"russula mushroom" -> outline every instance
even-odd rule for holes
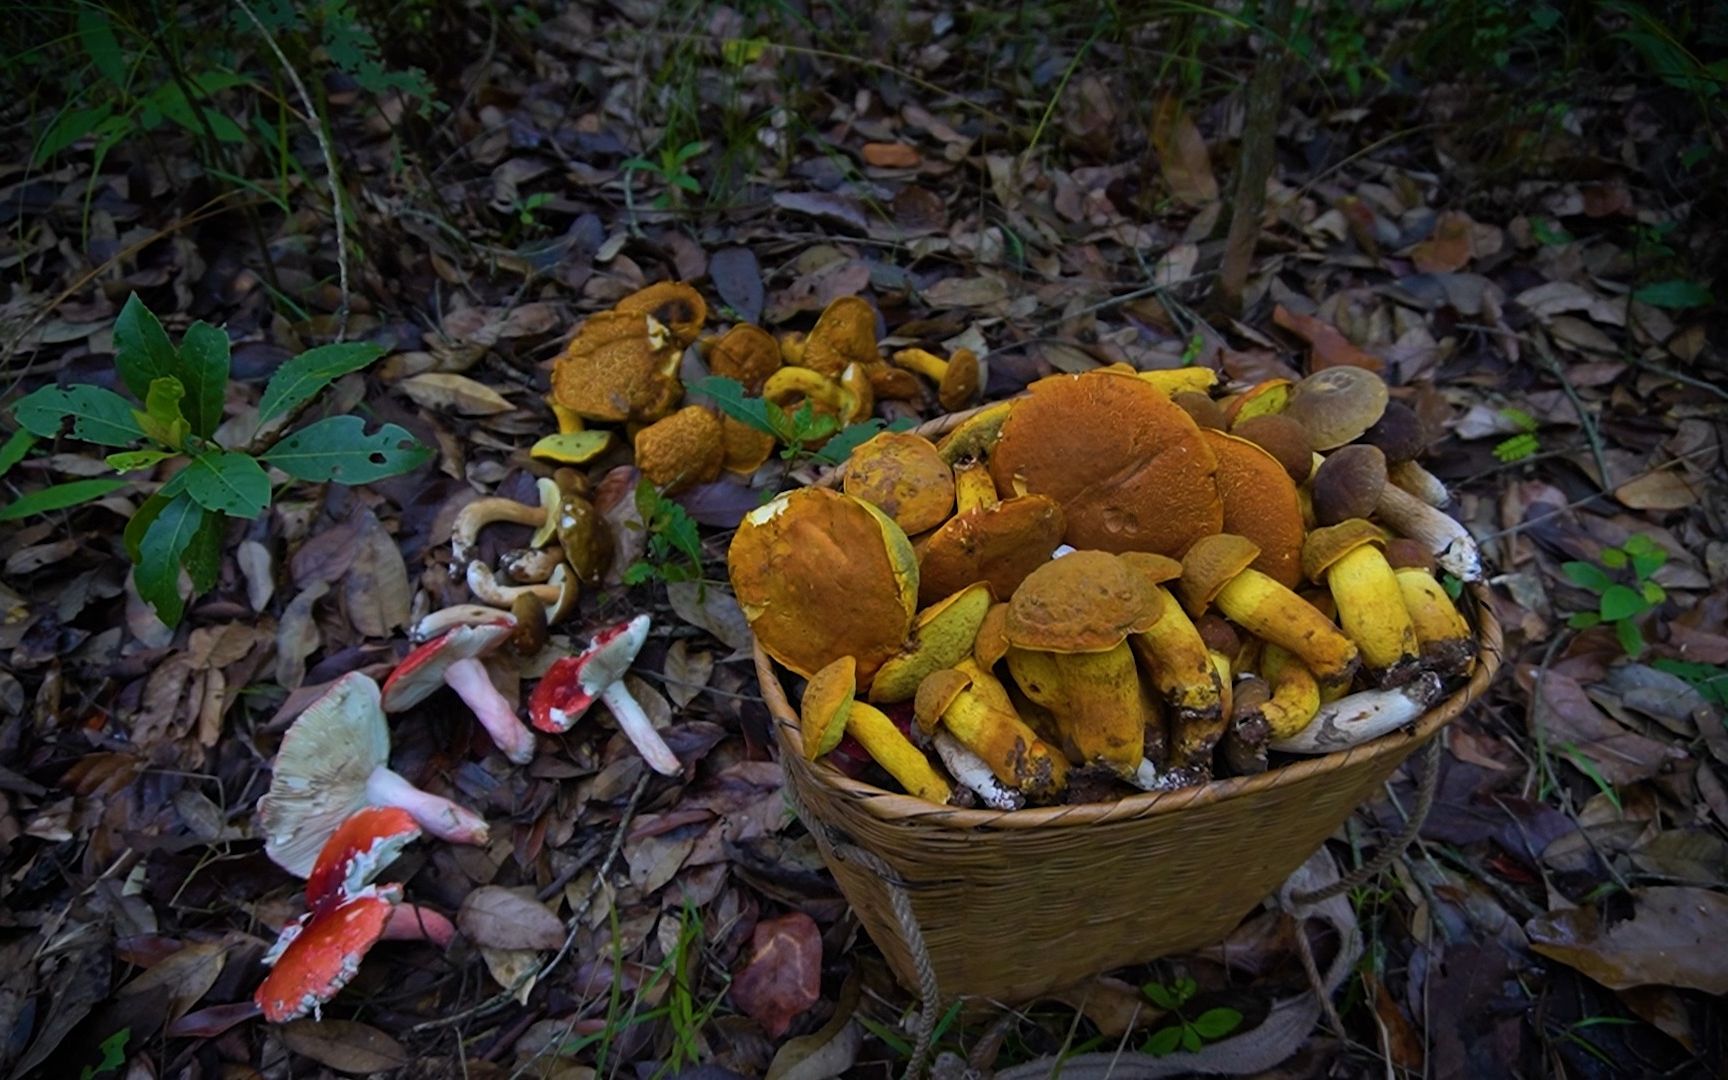
[[[670,776],[681,774],[682,766],[622,680],[647,638],[651,620],[644,614],[598,631],[580,654],[555,661],[532,693],[529,709],[534,727],[556,734],[567,730],[584,715],[596,700],[604,701],[624,735],[656,772]]]
[[[1182,567],[1176,560],[1148,553],[1130,552],[1120,556],[1124,564],[1141,576],[1151,593],[1155,618],[1150,625],[1130,638],[1131,647],[1170,709],[1171,748],[1168,760],[1178,765],[1203,768],[1209,764],[1211,751],[1217,742],[1228,719],[1222,708],[1222,685],[1208,655],[1208,648],[1193,621],[1162,584],[1180,578]]]
[[[651,422],[671,413],[684,393],[677,376],[682,354],[672,332],[654,317],[641,313],[609,311],[590,316],[553,365],[552,394],[557,404],[586,419],[607,422]]]
[[[944,461],[954,467],[968,460],[984,461],[999,438],[1002,426],[1016,402],[1009,400],[985,406],[971,413],[938,441],[937,448]]]
[[[382,935],[401,894],[399,885],[381,887],[371,886],[284,928],[276,943],[263,959],[272,970],[255,992],[254,999],[266,1021],[279,1024],[310,1014],[321,1017],[321,1007],[354,977],[365,954]]]
[[[987,582],[997,599],[1011,596],[1026,576],[1048,561],[1052,551],[1060,544],[1066,521],[1059,504],[1045,495],[1023,495],[999,501],[986,467],[976,462],[962,465],[954,471],[956,511],[952,517],[918,543],[920,602],[930,603],[975,582]]]
[[[306,895],[309,909],[316,910],[358,893],[398,856],[405,847],[423,834],[408,811],[397,806],[382,807],[364,807],[348,817],[323,846],[307,880]]]
[[[650,285],[623,298],[614,305],[613,311],[625,314],[650,316],[666,328],[680,344],[687,345],[695,341],[706,320],[707,308],[704,300],[698,291],[687,283],[667,281]]]
[[[537,507],[519,503],[511,499],[494,497],[477,499],[464,506],[454,521],[451,540],[454,568],[463,565],[472,558],[479,532],[485,525],[497,522],[508,522],[534,526],[536,530],[531,541],[531,547],[543,547],[553,537],[560,494],[557,484],[549,478],[540,478],[536,485],[540,501]]]
[[[1385,539],[1380,530],[1365,519],[1355,518],[1318,529],[1309,535],[1303,547],[1303,570],[1312,582],[1326,585],[1337,609],[1340,626],[1359,649],[1369,677],[1379,686],[1397,685],[1409,680],[1420,670],[1420,646],[1398,582],[1381,549]]]
[[[426,832],[454,843],[485,843],[488,837],[487,824],[476,814],[448,800],[420,790],[386,766],[390,742],[376,682],[362,673],[352,672],[338,679],[296,719],[284,736],[274,764],[270,790],[259,800],[257,813],[267,855],[287,872],[303,877],[311,873],[323,845],[354,812],[366,806],[397,806],[407,810]]]
[[[1303,425],[1314,448],[1322,452],[1340,447],[1358,438],[1382,417],[1389,399],[1387,386],[1380,376],[1365,369],[1346,365],[1322,369],[1299,381],[1291,390],[1284,412]]]
[[[448,949],[456,937],[456,928],[447,916],[424,906],[407,903],[399,903],[394,906],[379,940],[412,941],[424,941],[441,950]]]
[[[1306,483],[1314,469],[1314,454],[1305,429],[1294,420],[1280,413],[1255,415],[1229,428],[1230,434],[1254,443],[1278,460],[1295,484]]]
[[[856,657],[858,680],[866,685],[884,661],[901,650],[912,624],[919,588],[917,562],[906,534],[886,515],[865,501],[823,487],[795,488],[745,515],[728,548],[728,571],[733,590],[761,649],[792,671],[808,677],[840,656]]]
[[[1058,795],[1067,785],[1068,764],[1059,751],[1039,737],[1020,717],[1006,688],[987,670],[968,657],[952,668],[930,673],[919,685],[914,702],[914,717],[921,730],[931,734],[943,729],[980,758],[1000,782],[1017,792],[1043,799]]]
[[[1177,556],[1197,539],[1221,529],[1223,512],[1215,482],[1216,458],[1189,415],[1152,385],[1130,374],[1098,370],[1080,375],[1055,375],[1033,383],[1027,396],[1016,400],[989,455],[989,467],[999,493],[1045,494],[1060,504],[1066,517],[1065,541],[1076,548],[1109,551],[1141,550]]]
[[[1205,394],[1218,383],[1217,371],[1203,366],[1194,365],[1172,369],[1158,369],[1135,372],[1137,377],[1172,397],[1182,393],[1196,393]]]
[[[1398,687],[1360,691],[1320,705],[1312,721],[1294,735],[1273,739],[1270,743],[1271,750],[1296,754],[1328,754],[1363,744],[1415,721],[1442,693],[1441,678],[1433,672],[1423,672],[1414,679]]]
[[[839,742],[836,731],[852,735],[879,765],[889,773],[908,793],[934,803],[947,804],[953,795],[952,787],[936,771],[922,751],[912,744],[888,716],[869,704],[856,700],[855,665],[850,657],[841,657],[811,677],[801,701],[800,728],[821,746]],[[813,756],[808,741],[805,754]]]
[[[837,379],[849,364],[871,365],[879,361],[876,333],[876,314],[869,302],[857,296],[840,296],[827,305],[810,332],[797,349],[797,359],[787,361],[813,370],[831,379]]]
[[[924,677],[933,671],[951,667],[972,653],[978,630],[992,602],[990,589],[985,583],[975,583],[925,609],[918,614],[905,647],[882,664],[871,681],[868,696],[871,701],[890,703],[912,699]]]
[[[956,349],[949,359],[945,360],[921,348],[908,348],[896,351],[891,358],[895,365],[923,376],[936,384],[938,401],[945,412],[957,412],[969,407],[976,399],[982,388],[981,368],[978,358],[972,350],[964,348]]]
[[[1040,566],[1014,591],[1003,627],[1010,647],[1006,660],[1017,685],[1034,701],[1053,711],[1068,754],[1083,765],[1099,765],[1126,779],[1134,776],[1144,755],[1148,721],[1129,636],[1149,629],[1157,619],[1156,601],[1145,579],[1115,555],[1099,551],[1076,551]]]
[[[1304,536],[1302,512],[1296,486],[1280,462],[1253,442],[1221,432],[1203,429],[1202,434],[1219,462],[1215,478],[1223,513],[1223,531],[1247,537],[1261,549],[1253,566],[1287,587],[1295,588],[1302,579],[1301,555]]]
[[[947,519],[954,506],[955,484],[952,468],[941,459],[933,442],[915,433],[883,431],[855,448],[846,463],[841,490],[876,506],[896,522],[909,536],[934,528]]]
[[[1423,666],[1444,675],[1460,674],[1468,670],[1475,656],[1475,642],[1467,622],[1450,597],[1428,569],[1419,563],[1408,565],[1400,564],[1405,555],[1388,544],[1387,559],[1391,565],[1419,643]]]
[[[719,339],[708,339],[704,355],[710,371],[713,375],[734,379],[750,394],[759,394],[766,380],[782,364],[779,345],[767,331],[750,324],[737,324]]]
[[[1184,608],[1195,617],[1214,604],[1230,620],[1264,641],[1279,644],[1304,659],[1324,687],[1335,689],[1347,687],[1359,664],[1358,647],[1310,603],[1251,566],[1259,551],[1253,543],[1240,535],[1219,533],[1197,541],[1182,558],[1183,571],[1178,586]]]
[[[387,714],[407,710],[446,685],[457,693],[507,758],[519,766],[533,760],[536,748],[535,736],[517,717],[515,707],[494,687],[483,659],[508,642],[516,627],[513,617],[483,624],[459,626],[415,649],[394,668],[382,687],[382,707]]]
[[[697,484],[710,482],[717,478],[725,459],[725,448],[721,422],[715,414],[700,406],[690,405],[638,430],[634,438],[635,461],[642,474],[666,493],[675,493]]]

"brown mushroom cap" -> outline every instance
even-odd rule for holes
[[[888,517],[864,501],[828,489],[812,487],[789,491],[745,516],[728,550],[729,576],[737,598],[761,648],[787,667],[807,677],[842,655],[856,657],[858,680],[868,682],[882,662],[900,650],[912,625],[918,588],[917,562],[904,532]]]
[[[639,430],[634,439],[636,465],[650,481],[667,492],[676,492],[697,484],[709,482],[717,477],[724,461],[725,453],[722,425],[716,415],[704,407],[692,405]]]
[[[803,343],[801,365],[815,370],[831,378],[837,378],[849,363],[868,365],[879,361],[875,328],[875,311],[868,302],[858,296],[841,296],[829,303]]]
[[[587,419],[612,422],[654,420],[669,414],[683,393],[676,374],[680,359],[678,348],[650,333],[651,320],[643,314],[609,311],[590,316],[553,366],[552,393],[555,403]]]
[[[1419,541],[1402,537],[1395,537],[1386,542],[1384,549],[1384,553],[1389,565],[1395,569],[1402,568],[1415,568],[1420,569],[1432,575],[1436,568],[1436,561],[1433,553],[1428,546]]]
[[[615,543],[610,525],[586,497],[572,490],[562,493],[556,530],[564,558],[581,582],[594,586],[601,583],[610,567],[615,551]]]
[[[1386,536],[1377,526],[1362,518],[1353,518],[1314,530],[1307,538],[1302,552],[1302,569],[1309,579],[1316,583],[1324,583],[1327,570],[1348,553],[1366,544],[1385,546]]]
[[[1195,391],[1181,391],[1171,395],[1171,401],[1185,410],[1199,427],[1222,430],[1228,426],[1224,411],[1220,405],[1206,393]]]
[[[1211,651],[1222,655],[1233,660],[1238,654],[1242,645],[1241,637],[1233,626],[1226,619],[1214,612],[1208,612],[1194,621],[1195,626],[1207,648]]]
[[[725,335],[708,345],[705,357],[711,374],[736,380],[751,394],[760,394],[765,380],[782,365],[779,344],[766,330],[751,324],[734,325]]]
[[[938,401],[944,411],[954,412],[967,408],[976,400],[982,388],[982,369],[977,355],[970,349],[960,348],[951,353],[938,388]]]
[[[1081,375],[1059,375],[1040,380],[1009,410],[988,463],[998,490],[1006,496],[1021,492],[1049,495],[1060,503],[1067,519],[1066,542],[1078,548],[1112,551],[1145,550],[1176,556],[1201,536],[1217,532],[1222,525],[1222,509],[1214,479],[1217,460],[1190,416],[1154,386],[1129,374],[1093,372]]]
[[[660,282],[626,296],[615,304],[613,310],[621,313],[649,315],[659,321],[685,346],[694,341],[705,323],[707,311],[705,301],[695,288],[683,282]]]
[[[1391,400],[1387,405],[1381,417],[1362,434],[1361,441],[1379,448],[1384,454],[1388,465],[1415,460],[1425,449],[1428,441],[1425,426],[1414,410],[1401,401]]]
[[[1009,647],[1005,634],[1006,618],[1009,603],[1002,601],[991,605],[979,627],[974,645],[974,657],[979,665],[987,669],[992,668],[1006,653]]]
[[[1141,552],[1127,552],[1119,556],[1123,562],[1142,576],[1149,584],[1158,585],[1181,577],[1182,562],[1167,556]]]
[[[875,398],[886,400],[917,401],[923,397],[924,387],[915,374],[904,369],[880,362],[864,365]]]
[[[1315,521],[1321,526],[1332,525],[1351,518],[1364,518],[1373,514],[1387,481],[1385,456],[1378,448],[1364,444],[1355,444],[1340,448],[1326,458],[1310,482]],[[1327,370],[1359,370],[1339,368]]]
[[[1184,555],[1182,561],[1183,571],[1177,587],[1184,608],[1196,616],[1201,615],[1223,587],[1244,570],[1250,567],[1259,554],[1258,546],[1240,534],[1218,533],[1198,540]]]
[[[776,444],[774,436],[728,415],[721,417],[723,456],[723,469],[746,476],[753,474],[773,455]]]
[[[1298,422],[1281,413],[1270,413],[1253,416],[1239,422],[1230,429],[1230,434],[1254,443],[1277,459],[1296,484],[1303,484],[1313,471],[1313,448],[1306,431]]]
[[[1314,449],[1324,452],[1356,440],[1384,414],[1389,398],[1387,386],[1379,375],[1361,368],[1345,365],[1324,369],[1304,378],[1292,388],[1285,412],[1306,429]]]
[[[1124,642],[1130,633],[1142,632],[1155,622],[1159,608],[1152,588],[1145,578],[1112,553],[1100,551],[1075,551],[1047,563],[1030,574],[1012,596],[1003,629],[1009,644],[1022,649],[1069,654],[1107,651]]]
[[[857,447],[847,461],[842,487],[845,493],[868,501],[890,516],[908,534],[922,533],[941,524],[954,508],[954,471],[941,458],[932,442],[915,433],[883,431]]]
[[[1293,588],[1300,582],[1303,521],[1296,486],[1278,460],[1252,442],[1216,431],[1202,431],[1218,460],[1216,481],[1223,508],[1223,530],[1246,537],[1258,546],[1261,552],[1252,565],[1285,586]]]
[[[1061,543],[1066,520],[1058,503],[1042,495],[1026,495],[957,514],[920,544],[919,591],[921,602],[929,604],[976,581],[987,582],[996,598],[1010,597],[1030,573],[1049,561],[1052,552]]]
[[[922,731],[928,734],[936,730],[943,714],[959,695],[971,686],[973,681],[970,675],[954,668],[946,668],[929,673],[919,684],[914,697],[914,720]]]

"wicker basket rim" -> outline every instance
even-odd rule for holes
[[[1345,751],[1307,758],[1255,775],[1230,778],[1169,792],[1136,794],[1114,801],[1000,811],[946,807],[847,777],[822,760],[815,762],[811,774],[838,794],[852,799],[872,816],[885,821],[916,820],[917,824],[961,830],[996,829],[1038,829],[1138,819],[1246,796],[1330,773],[1360,761],[1399,752],[1413,739],[1424,742],[1484,692],[1502,665],[1502,630],[1491,610],[1485,584],[1469,585],[1478,632],[1479,656],[1471,678],[1465,685],[1427,711],[1413,725]],[[762,691],[785,751],[803,757],[803,745],[796,716],[772,659],[753,641],[753,657]],[[971,415],[971,411],[938,418],[912,430],[934,440]],[[842,465],[817,479],[819,486],[836,485],[844,471]]]

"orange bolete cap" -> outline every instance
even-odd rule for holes
[[[972,583],[985,581],[997,598],[1010,598],[1029,574],[1049,561],[1052,552],[1061,542],[1066,522],[1060,506],[1051,498],[1041,495],[1027,495],[959,512],[920,544],[920,602],[932,603]]]
[[[932,442],[917,433],[884,431],[857,447],[846,463],[842,491],[871,503],[890,516],[908,534],[922,533],[944,522],[954,507],[954,479],[952,469],[943,461]]]
[[[863,500],[824,488],[803,488],[787,492],[744,516],[728,550],[729,576],[737,598],[760,646],[779,662],[806,678],[841,656],[856,657],[858,681],[867,685],[881,663],[900,650],[912,626],[918,589],[917,566],[909,540],[893,520]]]
[[[695,340],[705,323],[707,311],[705,301],[695,288],[683,282],[660,282],[630,294],[615,304],[613,310],[621,313],[650,315],[666,327],[681,344],[687,345]]]
[[[1225,585],[1254,563],[1261,551],[1253,541],[1237,534],[1219,533],[1199,539],[1182,558],[1182,574],[1177,586],[1184,607],[1196,617],[1202,614]]]
[[[1101,551],[1075,551],[1047,563],[1030,574],[1013,593],[1004,624],[1004,636],[1013,647],[1061,654],[1101,652],[1121,644],[1132,633],[1143,632],[1156,621],[1159,608],[1149,582],[1114,554]]]
[[[812,761],[835,748],[845,733],[847,715],[853,703],[856,690],[856,660],[850,656],[843,656],[826,665],[809,679],[800,703],[800,734],[805,758]]]
[[[1008,413],[990,457],[991,474],[1000,492],[1046,494],[1058,501],[1066,516],[1065,542],[1077,548],[1111,551],[1145,550],[1176,556],[1200,537],[1217,532],[1222,527],[1222,508],[1214,478],[1217,460],[1191,417],[1154,386],[1129,374],[1092,372],[1081,375],[1057,375],[1036,382]]]
[[[759,327],[749,324],[740,324],[733,327],[724,335],[708,344],[705,358],[712,374],[736,380],[751,394],[760,394],[764,382],[782,363],[779,346],[771,334]]]
[[[590,316],[553,366],[552,396],[555,403],[588,420],[615,422],[628,421],[648,422],[670,414],[683,392],[676,375],[680,361],[679,350],[664,326],[645,314],[610,311]]]
[[[1294,588],[1302,581],[1303,517],[1297,489],[1284,467],[1272,455],[1248,440],[1209,429],[1202,432],[1218,460],[1216,483],[1223,509],[1223,531],[1244,536],[1259,546],[1261,552],[1252,565],[1286,587]]]
[[[677,492],[699,483],[708,483],[717,477],[725,459],[725,442],[722,424],[715,414],[700,406],[690,405],[637,431],[634,442],[636,464],[646,478],[666,492]]]
[[[830,302],[803,343],[801,365],[815,370],[831,378],[837,378],[849,363],[858,363],[866,366],[879,362],[875,325],[875,311],[868,302],[857,296],[841,296]]]

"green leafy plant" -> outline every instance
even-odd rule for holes
[[[1499,409],[1500,414],[1520,429],[1519,433],[1499,442],[1493,451],[1496,458],[1505,463],[1512,463],[1528,459],[1541,450],[1537,433],[1539,422],[1529,412],[1513,407]]]
[[[1605,547],[1599,555],[1600,564],[1581,561],[1567,561],[1560,567],[1568,580],[1598,597],[1598,610],[1573,613],[1567,623],[1573,629],[1585,629],[1605,623],[1613,625],[1618,639],[1626,654],[1635,658],[1643,651],[1645,640],[1639,623],[1643,615],[1667,599],[1665,590],[1650,577],[1665,564],[1668,554],[1644,534],[1629,537],[1622,547]]]
[[[790,412],[766,399],[747,396],[741,384],[730,378],[710,376],[689,385],[690,392],[709,398],[721,411],[756,430],[773,436],[783,447],[781,456],[790,461],[808,459],[831,465],[842,464],[856,447],[883,430],[903,431],[915,426],[908,419],[888,424],[877,418],[843,427],[833,416],[818,412],[807,402]]]
[[[1176,1022],[1154,1031],[1141,1048],[1141,1052],[1155,1056],[1165,1056],[1179,1049],[1195,1052],[1206,1042],[1222,1038],[1239,1028],[1243,1018],[1241,1012],[1228,1007],[1213,1007],[1191,1018],[1184,1014],[1183,1007],[1197,994],[1198,986],[1190,976],[1182,975],[1169,984],[1149,982],[1141,987],[1143,994],[1155,1005],[1171,1014]]]
[[[94,1066],[83,1066],[80,1075],[80,1080],[92,1080],[96,1077],[117,1072],[126,1064],[126,1049],[131,1036],[131,1029],[127,1027],[118,1030],[100,1043],[99,1048],[103,1055],[101,1061]]]
[[[655,580],[670,582],[698,580],[701,576],[702,552],[697,524],[683,507],[660,492],[650,480],[644,478],[639,481],[634,494],[637,509],[648,533],[645,555],[627,567],[622,576],[623,583],[632,586]]]
[[[535,212],[539,207],[551,201],[555,197],[550,193],[540,192],[531,194],[524,198],[518,198],[513,204],[519,223],[527,227],[533,227],[538,224]]]
[[[656,199],[652,205],[657,209],[665,209],[675,206],[682,206],[687,193],[698,194],[702,192],[702,184],[689,170],[689,163],[708,149],[708,144],[701,140],[692,140],[677,146],[666,145],[661,148],[654,160],[639,156],[628,159],[622,163],[627,193],[631,192],[633,173],[646,172],[658,177],[667,188]]]
[[[106,463],[118,473],[142,472],[172,462],[180,465],[131,517],[123,536],[138,592],[167,626],[176,626],[185,611],[178,581],[182,568],[189,574],[196,597],[215,585],[226,518],[256,519],[271,504],[272,482],[266,464],[294,480],[362,484],[410,471],[433,455],[398,425],[386,424],[369,435],[360,416],[329,416],[288,433],[285,428],[332,380],[370,365],[385,351],[370,343],[352,342],[316,347],[284,363],[272,376],[258,405],[258,433],[247,446],[229,446],[218,438],[229,377],[230,344],[224,330],[199,321],[190,326],[177,347],[154,315],[135,294],[121,311],[114,330],[116,371],[137,402],[90,383],[42,387],[16,403],[12,413],[31,438],[55,438],[70,419],[72,437],[97,445],[127,449],[107,455]],[[96,478],[55,485],[29,494],[0,509],[2,521],[79,505],[132,483],[119,478]]]

